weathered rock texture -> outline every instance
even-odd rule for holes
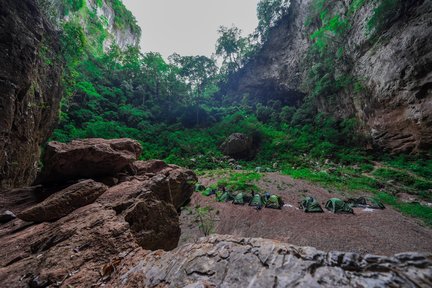
[[[69,143],[49,142],[47,145],[44,158],[44,166],[41,175],[38,180],[39,183],[64,181],[70,179],[87,178],[107,176],[113,176],[126,169],[138,158],[142,151],[141,145],[137,141],[130,139],[116,139],[110,140],[94,138],[94,139],[75,140]]]
[[[80,207],[88,205],[92,203],[102,194],[107,190],[107,187],[103,184],[90,180],[84,180],[52,195],[43,201],[21,212],[18,216],[21,220],[32,222],[40,222],[55,221],[69,214]]]
[[[364,89],[359,92],[352,87],[340,92],[332,100],[320,97],[316,100],[319,111],[328,113],[338,118],[356,117],[362,125],[362,132],[377,146],[395,152],[416,152],[429,149],[432,144],[432,68],[432,25],[430,20],[432,16],[432,1],[419,0],[404,1],[404,12],[394,19],[388,28],[376,35],[367,32],[367,23],[373,13],[374,1],[369,1],[353,15],[348,14],[348,8],[352,1],[332,1],[330,13],[337,12],[348,17],[351,21],[351,28],[345,40],[345,64],[337,64],[337,69],[344,69],[339,73],[350,75],[361,82]],[[305,26],[310,10],[311,0],[291,1],[291,6],[288,13],[277,26],[271,29],[268,40],[255,58],[231,80],[231,93],[241,95],[248,93],[253,97],[262,100],[271,98],[280,100],[287,104],[296,105],[308,93],[307,72],[315,63],[307,63],[306,58],[311,42],[310,36],[314,28]]]
[[[58,61],[59,43],[58,37],[49,24],[42,15],[35,0],[2,0],[0,7],[0,144],[0,188],[27,185],[35,178],[39,156],[39,147],[49,136],[52,131],[57,119],[62,91],[60,84],[60,80],[62,73],[62,63]]]
[[[354,253],[331,252],[327,253],[308,247],[300,247],[269,240],[250,238],[237,238],[230,236],[215,235],[208,238],[204,238],[194,244],[188,244],[168,253],[155,252],[148,255],[144,255],[138,251],[127,256],[118,267],[118,271],[109,283],[117,287],[252,287],[429,287],[432,283],[432,255],[413,253],[399,254],[392,257],[383,257],[371,255],[361,256]]]
[[[146,175],[131,175],[125,181],[106,190],[105,186],[92,180],[82,181],[52,195],[41,202],[37,196],[49,188],[38,186],[3,194],[0,200],[0,209],[6,208],[26,220],[51,221],[38,224],[25,222],[18,218],[0,226],[0,241],[2,245],[0,252],[0,283],[5,287],[80,287],[100,286],[109,281],[125,257],[132,253],[148,254],[150,250],[162,249],[169,250],[177,247],[180,235],[179,220],[177,210],[172,203],[163,201],[151,189],[160,173],[164,173],[162,179],[176,179],[172,184],[176,193],[185,193],[178,198],[186,199],[195,185],[196,177],[191,171],[161,163],[165,170]],[[153,161],[148,163],[141,162],[141,166],[152,166]],[[109,285],[106,287],[120,287],[117,285]],[[190,182],[191,174],[194,181]],[[87,196],[92,196],[89,202]],[[71,207],[66,207],[66,202]]]
[[[192,195],[194,191],[194,186],[191,186],[191,183],[196,183],[197,179],[195,173],[190,170],[185,169],[174,165],[170,165],[170,166],[162,170],[158,171],[158,174],[151,178],[149,186],[150,190],[157,195],[160,199],[172,204],[178,209],[185,204],[189,200]]]

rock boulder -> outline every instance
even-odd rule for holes
[[[150,191],[141,196],[125,214],[125,220],[129,223],[131,231],[137,243],[145,249],[152,250],[162,249],[167,250],[171,250],[177,247],[180,236],[179,218],[175,208],[172,204],[159,200]]]
[[[158,160],[150,160],[148,161],[135,161],[133,164],[134,169],[138,175],[140,175],[150,173],[157,173],[164,169],[168,167],[168,166],[164,161]]]
[[[187,202],[188,202],[195,189],[195,185],[198,181],[197,177],[193,171],[179,167],[174,165],[171,165],[161,171],[150,179],[149,188],[152,192],[156,194],[161,200],[171,203],[178,209],[182,206]]]
[[[43,170],[37,182],[47,183],[63,181],[67,179],[74,179],[113,176],[117,173],[130,168],[131,163],[138,158],[142,151],[141,145],[137,141],[130,139],[118,139],[110,140],[93,138],[95,139],[89,139],[75,140],[69,143],[52,142],[48,143],[45,153]]]
[[[16,216],[25,221],[38,223],[43,222],[55,221],[69,214],[80,207],[93,203],[97,198],[107,190],[107,188],[104,184],[96,182],[92,180],[87,180],[80,182],[52,195],[43,201],[23,211]]]
[[[247,159],[252,157],[254,153],[253,141],[252,137],[246,135],[241,133],[234,133],[229,136],[222,144],[220,148],[223,154],[232,157],[236,159]]]

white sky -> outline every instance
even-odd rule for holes
[[[256,6],[259,0],[123,0],[124,3],[137,19],[142,31],[141,47],[143,52],[158,52],[167,57],[175,52],[185,56],[188,55],[202,55],[211,56],[215,49],[215,44],[218,37],[217,31],[220,25],[228,26],[235,25],[243,31],[243,36],[250,33],[257,27]]]

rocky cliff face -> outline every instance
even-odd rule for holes
[[[99,17],[103,16],[106,18],[107,30],[111,36],[105,41],[104,45],[105,49],[109,48],[114,42],[118,46],[123,50],[129,46],[137,47],[139,44],[141,33],[133,30],[137,28],[136,24],[130,23],[121,29],[115,25],[115,12],[112,7],[109,3],[111,1],[103,1],[102,7],[97,7],[96,3],[91,3],[97,1],[93,0],[87,0],[90,7],[95,8]]]
[[[59,29],[61,28],[61,23],[72,21],[80,23],[86,33],[87,38],[96,42],[102,41],[104,51],[108,50],[113,43],[123,50],[129,46],[138,47],[141,35],[141,30],[131,12],[127,10],[121,1],[113,0],[85,0],[83,7],[71,7],[70,2],[63,0],[55,0],[46,6],[49,7],[50,13],[55,15],[53,18],[58,25]]]
[[[137,47],[139,45],[140,37],[140,31],[138,26],[134,23],[128,23],[123,27],[118,27],[115,20],[116,18],[116,12],[113,8],[113,0],[103,0],[101,5],[98,5],[98,0],[86,0],[87,5],[91,10],[96,11],[96,15],[100,18],[104,18],[104,25],[109,35],[104,42],[104,48],[107,49],[113,44],[115,44],[123,50],[129,46]]]
[[[43,17],[35,0],[3,0],[0,6],[0,147],[0,187],[7,187],[27,184],[34,179],[39,157],[39,147],[49,136],[56,123],[62,91],[60,84],[62,65],[58,57],[59,50],[57,34]]]
[[[332,2],[327,8],[329,14],[348,20],[348,32],[340,39],[335,39],[332,43],[343,50],[343,56],[338,60],[332,62],[335,67],[335,79],[345,75],[356,80],[347,84],[330,97],[318,95],[313,99],[318,111],[327,113],[342,119],[354,117],[361,123],[361,130],[375,145],[393,152],[416,152],[429,149],[432,143],[432,44],[430,40],[432,36],[432,1],[401,1],[401,5],[383,29],[371,34],[368,24],[379,1],[367,1],[359,8],[353,8],[356,1],[345,0]],[[268,40],[254,59],[232,78],[231,85],[231,92],[241,95],[247,93],[256,98],[267,99],[271,97],[283,99],[285,103],[298,106],[302,98],[313,93],[313,84],[308,77],[311,70],[316,68],[319,61],[324,62],[322,58],[308,59],[308,55],[316,39],[310,38],[314,31],[320,28],[320,20],[307,25],[315,0],[297,0],[292,2],[288,13],[277,26],[271,29]],[[335,37],[330,30],[323,32],[330,38]],[[325,80],[324,76],[314,81]]]

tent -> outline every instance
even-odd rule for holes
[[[199,183],[198,182],[195,186],[195,191],[200,192],[204,191],[206,189],[205,186]]]
[[[230,194],[228,191],[223,192],[222,190],[221,193],[216,193],[216,201],[221,202],[226,202],[230,201],[234,199]]]
[[[209,187],[210,188],[208,188],[201,192],[201,194],[204,196],[208,196],[206,197],[216,194],[216,191],[213,189]]]
[[[234,198],[233,202],[231,203],[238,205],[244,205],[245,203],[245,198],[243,193],[241,192],[239,192]]]
[[[379,201],[369,197],[362,197],[358,198],[349,198],[347,202],[353,207],[367,208],[374,209],[385,209],[385,206]]]
[[[304,212],[309,213],[320,213],[324,212],[320,205],[316,199],[312,197],[306,197],[301,201],[299,203],[299,208],[303,210]]]
[[[351,207],[345,202],[340,199],[336,198],[330,198],[332,199],[328,200],[325,206],[325,208],[329,210],[334,213],[349,213],[353,214],[353,211]]]
[[[275,195],[271,195],[268,200],[265,206],[267,208],[278,209],[282,209],[283,203],[283,202],[280,196]]]
[[[249,203],[250,206],[261,207],[263,206],[263,201],[261,195],[257,194],[255,194]]]

